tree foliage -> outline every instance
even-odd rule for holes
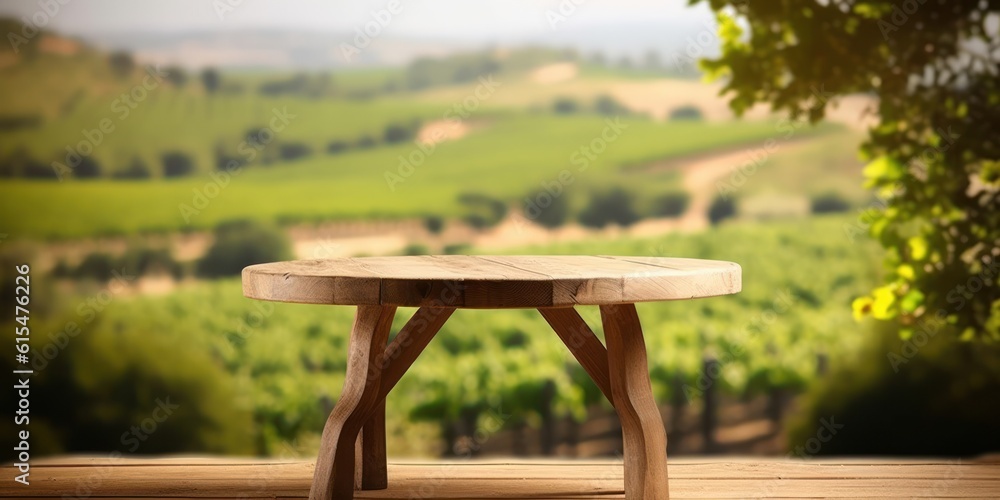
[[[875,191],[876,201],[861,211],[856,222],[845,225],[846,238],[853,238],[868,232],[885,246],[887,271],[882,286],[854,302],[857,315],[898,322],[904,338],[917,330],[947,331],[962,338],[1000,340],[1000,290],[995,279],[1000,269],[1000,212],[996,203],[1000,184],[1000,134],[1000,79],[997,72],[1000,59],[1000,1],[880,0],[779,0],[761,3],[742,0],[707,0],[718,13],[721,56],[701,63],[711,76],[726,76],[724,91],[738,114],[761,102],[801,120],[820,121],[839,95],[865,93],[874,96],[876,121],[861,149],[871,162],[865,171],[868,186]]]

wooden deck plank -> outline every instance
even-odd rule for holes
[[[829,461],[710,459],[686,459],[670,460],[670,495],[675,498],[1000,498],[1000,463],[957,460],[853,460]],[[259,460],[200,457],[177,457],[153,459],[111,459],[98,457],[65,457],[36,462],[31,469],[31,485],[24,487],[9,479],[0,484],[0,498],[60,498],[67,497],[106,498],[306,498],[315,464],[305,461]],[[389,490],[358,492],[357,498],[386,499],[506,498],[557,499],[594,499],[623,498],[623,473],[620,461],[490,460],[457,462],[396,462],[389,464]],[[4,476],[11,479],[13,470],[8,464]]]

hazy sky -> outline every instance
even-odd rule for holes
[[[389,1],[271,0],[69,0],[52,18],[50,27],[65,33],[85,36],[113,32],[160,32],[233,30],[247,28],[290,28],[314,31],[352,31],[372,19],[372,11],[385,8]],[[712,19],[705,5],[688,8],[685,0],[401,0],[402,12],[391,21],[394,34],[458,38],[500,38],[526,36],[551,30],[550,18],[561,9],[573,26],[643,23],[661,23],[665,26],[683,24],[701,24]],[[41,10],[37,0],[4,0],[0,5],[0,14],[17,17],[34,15]],[[216,10],[226,10],[220,17]]]

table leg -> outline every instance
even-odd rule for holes
[[[358,306],[348,348],[348,362],[343,390],[335,407],[325,424],[321,439],[320,450],[310,494],[310,500],[349,499],[353,498],[355,471],[355,441],[364,424],[371,418],[371,412],[381,401],[379,394],[382,367],[377,364],[381,362],[396,307],[387,306],[365,306]]]
[[[385,401],[383,400],[374,408],[374,412],[364,425],[361,434],[361,473],[360,490],[379,490],[388,488],[387,473],[385,414]]]
[[[663,423],[652,394],[645,345],[638,316],[634,304],[606,305],[600,307],[607,347],[611,390],[615,407],[622,425],[624,446],[625,498],[631,500],[665,500],[669,497],[667,480],[666,435]]]
[[[347,372],[341,397],[327,421],[321,440],[320,450],[309,498],[313,500],[347,500],[352,498],[354,487],[366,490],[387,488],[385,441],[385,398],[441,327],[454,312],[454,308],[421,308],[415,313],[386,348],[386,342],[396,308],[383,306],[359,306],[350,340]],[[362,458],[356,462],[358,454]]]

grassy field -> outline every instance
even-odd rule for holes
[[[371,217],[407,217],[430,213],[451,216],[462,213],[455,199],[460,192],[481,192],[512,202],[541,187],[542,181],[557,182],[560,170],[572,172],[572,189],[585,193],[589,187],[616,184],[634,185],[649,195],[677,187],[676,177],[667,173],[655,177],[621,174],[619,167],[764,140],[775,133],[773,124],[762,122],[709,123],[693,122],[657,123],[642,119],[622,119],[623,128],[616,131],[604,118],[592,115],[554,116],[547,114],[507,114],[489,120],[462,140],[439,144],[431,154],[425,156],[412,142],[332,156],[320,154],[295,162],[247,166],[223,187],[207,173],[176,180],[113,181],[107,180],[53,182],[49,181],[5,180],[0,186],[0,213],[19,215],[8,218],[6,232],[31,237],[81,237],[149,230],[160,231],[210,227],[223,220],[239,218],[300,221]],[[301,137],[326,137],[364,126],[366,116],[380,109],[401,112],[394,103],[377,101],[365,104],[337,103],[307,107],[286,130]],[[161,141],[198,143],[201,124],[186,122],[179,110],[172,118],[163,117],[160,123],[175,123],[162,130],[179,130],[175,138],[160,132]],[[128,125],[149,126],[145,131],[124,128],[107,141],[143,141],[157,129],[156,120],[142,121],[138,117]],[[233,124],[255,122],[251,111],[241,108],[239,119],[224,110],[239,106],[221,103],[210,113]],[[180,205],[186,205],[199,211],[185,219]],[[401,157],[417,160],[426,159],[400,169]],[[171,107],[162,102],[159,112],[168,113]],[[199,204],[198,193],[204,193],[207,204]],[[343,120],[336,119],[338,106],[345,115]],[[62,133],[72,137],[73,131],[68,125]],[[261,102],[259,113],[273,105]]]

